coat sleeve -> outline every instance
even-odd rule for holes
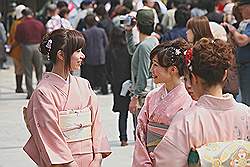
[[[138,69],[137,73],[136,82],[134,88],[134,92],[136,95],[140,95],[145,89],[147,86],[147,80],[149,77],[150,59],[148,56],[144,56],[150,54],[150,50],[141,45],[139,46],[138,47],[139,61],[138,65]]]
[[[152,162],[147,150],[146,145],[147,128],[148,118],[148,108],[149,98],[148,95],[137,119],[138,122],[136,130],[136,140],[135,145],[133,158],[132,167],[152,167]]]
[[[110,146],[109,145],[108,140],[104,131],[101,124],[100,111],[97,102],[97,98],[95,94],[91,88],[89,83],[88,83],[91,94],[90,101],[90,108],[92,112],[92,133],[93,149],[94,153],[101,153],[103,158],[105,158],[111,154]]]
[[[69,163],[74,160],[71,152],[68,146],[60,128],[58,122],[59,113],[54,103],[53,99],[39,90],[36,90],[33,94],[27,110],[27,114],[30,114],[29,125],[30,123],[31,134],[36,146],[39,153],[40,158],[46,166],[50,166],[53,164],[60,164]]]
[[[187,167],[187,162],[188,154],[190,150],[189,141],[189,134],[187,128],[186,124],[184,120],[180,120],[173,125],[171,125],[167,132],[162,140],[155,149],[154,154],[156,167],[170,166],[173,167]]]

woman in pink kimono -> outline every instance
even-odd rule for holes
[[[145,103],[138,117],[138,122],[136,136],[136,140],[133,159],[132,167],[150,167],[154,166],[154,160],[153,153],[155,148],[161,140],[168,128],[171,122],[178,112],[184,111],[188,109],[193,103],[193,101],[186,90],[184,84],[181,79],[182,73],[183,75],[181,64],[182,66],[182,58],[185,49],[187,49],[189,45],[185,41],[184,39],[177,39],[177,40],[167,43],[159,45],[151,52],[151,59],[152,65],[151,70],[155,85],[156,84],[160,83],[162,84],[160,87],[153,90],[148,94],[145,100]]]
[[[161,142],[155,150],[156,167],[163,167],[167,166],[176,167],[184,167],[188,166],[188,156],[191,149],[200,147],[209,143],[231,141],[239,139],[249,141],[250,139],[250,110],[248,106],[236,102],[231,94],[222,94],[222,90],[227,74],[227,70],[230,66],[230,60],[233,55],[233,49],[229,44],[217,39],[217,40],[203,38],[194,45],[192,53],[187,55],[185,59],[188,63],[187,64],[191,86],[196,96],[199,98],[196,104],[189,109],[188,114],[183,117],[183,119],[173,122]],[[217,159],[214,159],[214,165],[222,166],[221,162]]]
[[[70,71],[79,70],[85,56],[81,51],[85,42],[82,34],[74,30],[58,29],[46,35],[40,45],[40,49],[43,54],[48,56],[54,64],[52,72],[44,73],[42,79],[33,93],[28,105],[27,110],[25,114],[27,127],[32,135],[24,147],[25,151],[36,164],[40,167],[49,167],[53,166],[60,167],[100,167],[102,159],[108,156],[111,152],[108,142],[101,125],[100,116],[100,112],[97,103],[97,99],[87,80],[70,75]]]

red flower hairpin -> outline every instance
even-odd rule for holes
[[[191,52],[193,52],[191,47],[190,49],[186,50],[185,55],[185,64],[188,65],[189,65],[190,61],[191,63],[193,53]]]
[[[185,63],[186,67],[187,66],[190,71],[192,71],[192,67],[191,62],[193,54],[193,49],[191,48],[187,50],[186,49],[185,56],[185,61],[184,59]]]

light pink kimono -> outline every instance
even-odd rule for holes
[[[88,81],[82,78],[76,77],[70,75],[69,80],[70,84],[66,82],[63,78],[53,73],[44,73],[43,77],[36,89],[33,93],[27,108],[27,116],[31,134],[30,138],[24,147],[25,151],[39,167],[48,167],[54,164],[60,164],[72,162],[74,160],[76,161],[79,167],[88,167],[93,159],[93,153],[102,153],[103,157],[107,156],[111,153],[108,141],[101,126],[100,113],[97,103],[97,98],[90,86]],[[61,110],[78,109],[82,109],[86,107],[89,107],[91,111],[91,115],[92,127],[91,126],[92,139],[89,139],[67,143],[65,138],[59,125],[59,115]]]
[[[182,83],[167,94],[164,85],[151,91],[147,96],[143,107],[138,117],[138,122],[136,136],[136,141],[135,146],[132,167],[149,167],[154,166],[154,157],[150,156],[153,155],[153,150],[151,153],[147,148],[147,131],[149,130],[154,133],[159,134],[163,137],[167,129],[161,130],[158,128],[153,128],[148,124],[152,123],[156,123],[164,125],[169,126],[172,120],[178,112],[184,111],[191,107],[194,102],[187,92],[183,83]]]
[[[236,102],[231,94],[226,94],[222,97],[216,97],[208,95],[203,95],[198,101],[196,105],[192,107],[186,116],[181,120],[174,122],[173,123],[168,130],[163,139],[156,149],[154,153],[156,162],[156,167],[187,167],[187,159],[191,148],[198,148],[205,144],[216,142],[229,141],[235,140],[237,139],[250,140],[250,111],[249,107],[243,104]]]

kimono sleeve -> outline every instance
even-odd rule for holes
[[[135,145],[133,158],[132,167],[152,167],[152,165],[153,165],[149,154],[146,147],[146,138],[147,132],[148,114],[149,97],[148,95],[143,106],[137,119],[138,122],[136,130],[136,141]]]
[[[88,83],[89,86],[88,86],[91,92],[90,103],[90,108],[92,112],[92,133],[93,149],[94,153],[101,153],[103,158],[104,158],[110,155],[111,153],[111,152],[107,137],[106,136],[102,127],[101,122],[99,107],[97,103],[97,98],[95,94]]]
[[[60,164],[69,163],[74,160],[71,152],[64,138],[61,130],[58,123],[58,116],[59,112],[58,112],[53,100],[48,96],[39,90],[36,90],[32,96],[31,102],[29,102],[33,104],[29,105],[27,112],[32,114],[30,122],[31,134],[36,146],[39,153],[39,156],[46,165],[46,166],[50,166],[53,164]]]
[[[187,165],[188,154],[190,150],[189,148],[190,148],[188,140],[189,137],[187,131],[186,125],[184,120],[180,120],[177,124],[177,122],[172,126],[170,126],[170,127],[162,140],[157,147],[156,147],[154,152],[155,160],[156,167],[162,167],[166,166],[177,167],[186,167]]]

